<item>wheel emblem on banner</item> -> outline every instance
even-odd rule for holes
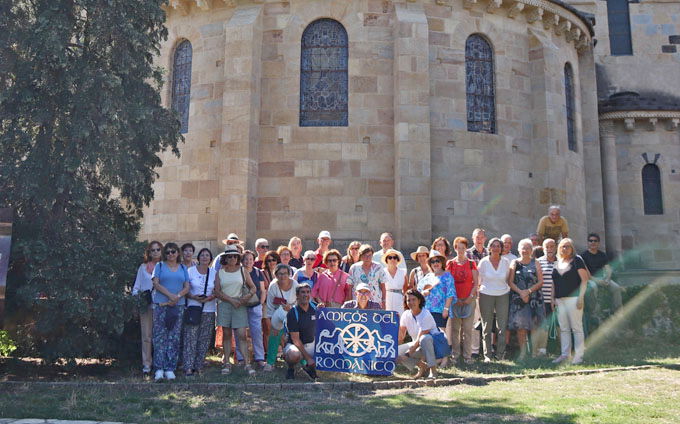
[[[365,354],[374,350],[374,338],[370,331],[366,326],[357,323],[353,323],[344,328],[340,334],[340,338],[343,342],[345,352],[351,356],[355,357],[362,356]]]

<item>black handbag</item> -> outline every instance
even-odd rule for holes
[[[199,306],[188,306],[185,312],[184,317],[184,323],[187,325],[199,325],[201,322],[202,313],[204,308],[204,302]],[[207,286],[209,278],[210,271],[210,267],[208,267],[205,280],[204,291],[203,295],[205,298],[207,291]]]

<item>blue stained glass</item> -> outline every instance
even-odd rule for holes
[[[473,132],[496,133],[496,127],[493,55],[491,47],[481,35],[473,34],[466,41],[465,55],[466,59],[466,95],[467,117],[467,130]]]
[[[575,129],[575,111],[574,88],[574,80],[573,71],[571,65],[567,63],[564,69],[565,100],[566,104],[566,110],[568,145],[569,150],[573,151],[577,151],[577,147]]]
[[[659,215],[663,214],[662,190],[661,189],[660,171],[657,165],[653,164],[646,164],[642,170],[642,183],[643,193],[644,215]]]
[[[192,56],[192,48],[191,44],[188,40],[184,40],[176,48],[174,57],[173,66],[172,97],[172,109],[179,113],[181,126],[180,133],[188,133],[191,80]]]
[[[313,22],[303,31],[301,47],[300,106],[300,126],[348,126],[348,40],[347,33],[342,24],[334,20],[324,18]]]

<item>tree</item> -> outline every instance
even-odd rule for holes
[[[159,154],[168,148],[178,155],[177,144],[182,141],[176,115],[161,106],[162,70],[153,63],[161,44],[167,37],[161,0],[0,0],[0,205],[15,209],[15,224],[8,285],[8,318],[15,323],[20,350],[32,350],[45,359],[107,356],[135,307],[124,289],[131,284],[142,252],[137,241],[143,207],[153,198],[154,169],[162,164]]]

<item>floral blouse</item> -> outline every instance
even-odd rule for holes
[[[355,297],[355,292],[356,286],[360,283],[364,283],[368,285],[371,291],[371,300],[378,303],[382,303],[382,292],[380,288],[380,284],[386,284],[387,279],[383,266],[373,262],[367,275],[363,269],[363,262],[354,263],[350,268],[349,273],[348,283],[352,285],[353,296]]]
[[[441,276],[437,276],[432,272],[427,274],[423,279],[427,281],[426,285],[433,285],[428,296],[426,296],[426,304],[425,308],[434,313],[442,313],[445,307],[446,299],[452,298],[452,304],[456,303],[457,299],[453,276],[450,272],[446,271]]]

